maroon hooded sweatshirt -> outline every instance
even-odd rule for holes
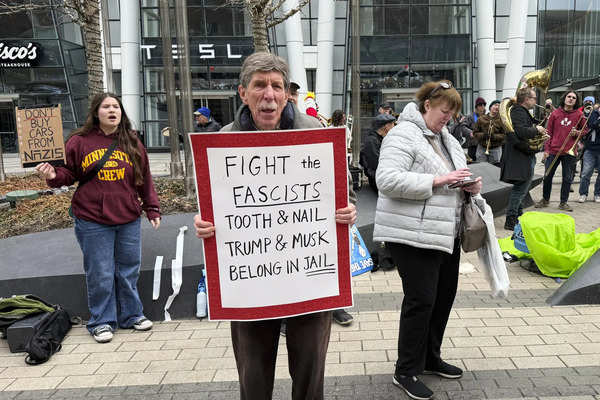
[[[142,186],[136,186],[132,161],[127,153],[117,146],[109,159],[98,173],[75,192],[72,201],[72,212],[78,218],[107,225],[113,225],[129,223],[140,217],[143,209],[149,220],[160,218],[159,203],[150,172],[147,154],[142,144],[138,139],[138,147],[141,153],[141,171],[144,182]],[[97,127],[85,135],[74,135],[66,143],[66,167],[56,167],[56,179],[46,180],[50,187],[68,186],[81,179],[88,171],[92,170],[114,140],[114,135],[106,135]]]
[[[585,121],[581,118],[582,112],[576,109],[570,111],[566,111],[561,107],[560,107],[553,111],[549,118],[546,128],[551,137],[545,144],[545,152],[550,154],[557,155],[566,138],[566,143],[561,153],[564,154],[568,152],[575,142],[576,137],[568,136],[573,128],[580,130]]]

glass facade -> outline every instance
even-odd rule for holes
[[[14,107],[20,106],[50,104],[61,104],[64,132],[65,136],[85,119],[87,110],[87,70],[82,37],[80,28],[71,22],[66,15],[51,7],[50,0],[45,0],[49,8],[0,16],[0,42],[7,47],[27,47],[30,43],[37,48],[37,58],[30,65],[1,63],[0,68],[0,103],[1,115],[0,134],[3,150],[7,152],[17,152],[17,144],[14,120]]]
[[[360,43],[361,77],[361,127],[363,132],[369,129],[381,103],[390,102],[398,113],[413,97],[415,92],[424,82],[442,79],[450,79],[464,98],[471,98],[472,87],[471,20],[471,2],[467,0],[361,0],[359,17],[361,33]]]
[[[538,67],[545,66],[554,55],[556,57],[552,77],[551,88],[563,88],[568,86],[581,91],[583,95],[595,95],[597,99],[600,95],[600,82],[598,75],[600,68],[600,0],[539,0],[538,7],[538,45],[537,49],[538,61]],[[563,90],[551,96],[558,98]]]

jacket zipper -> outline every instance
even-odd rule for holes
[[[421,213],[421,223],[423,220],[425,211],[427,200],[427,198],[424,202],[423,207]]]

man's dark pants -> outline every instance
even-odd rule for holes
[[[509,200],[506,213],[507,217],[519,217],[522,213],[522,203],[524,199],[529,191],[533,178],[536,160],[534,156],[531,156],[530,161],[530,174],[528,179],[523,181],[511,181],[513,187],[511,191],[509,196]]]
[[[324,396],[323,390],[325,362],[331,329],[332,312],[327,311],[287,318],[286,340],[288,355],[289,372],[292,379],[292,400],[322,400]],[[233,346],[239,377],[241,400],[270,400],[272,396],[277,352],[280,334],[281,319],[266,320],[246,322],[235,321],[231,323],[231,330]]]
[[[550,198],[552,187],[552,180],[560,162],[562,169],[562,178],[560,198],[560,203],[567,203],[571,186],[574,175],[574,170],[576,162],[576,157],[564,154],[559,156],[553,167],[546,175],[543,181],[543,198],[548,201]],[[556,156],[551,154],[550,153],[545,162],[545,168],[547,172],[550,165]]]
[[[436,368],[441,361],[440,350],[446,326],[455,297],[457,289],[459,271],[460,251],[460,241],[456,238],[452,254],[437,250],[419,248],[399,243],[386,243],[390,248],[393,257],[398,267],[398,271],[401,277],[404,295],[401,311],[398,344],[398,358],[395,373],[400,375],[413,376],[421,374],[425,368]]]

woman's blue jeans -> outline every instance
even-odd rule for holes
[[[117,327],[128,328],[143,316],[143,307],[138,293],[137,286],[141,261],[141,243],[140,218],[127,224],[115,225],[106,225],[75,218],[75,234],[83,253],[88,297],[88,306],[91,315],[86,327],[91,333],[95,327],[107,324],[115,330]]]

